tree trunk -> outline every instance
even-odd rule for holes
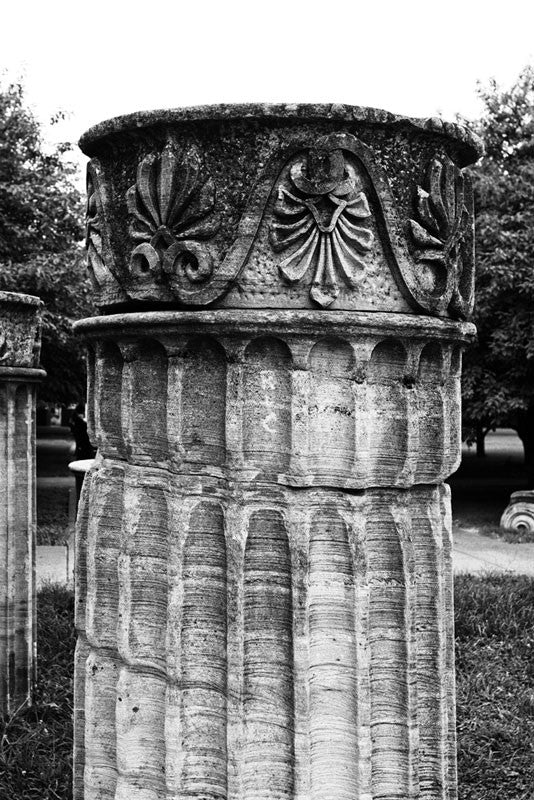
[[[485,438],[487,431],[483,426],[480,425],[476,427],[476,454],[477,458],[483,458],[486,456],[485,447]]]
[[[522,442],[524,449],[525,468],[528,486],[528,488],[534,489],[534,407],[530,407],[527,411],[522,413],[517,428],[518,435]]]

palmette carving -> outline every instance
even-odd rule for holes
[[[160,155],[149,154],[138,165],[136,184],[127,192],[127,205],[131,216],[129,230],[133,240],[139,242],[130,256],[130,270],[134,278],[145,281],[147,277],[158,283],[167,282],[173,294],[181,300],[191,284],[201,283],[209,279],[213,272],[213,252],[208,246],[197,241],[211,238],[216,232],[220,223],[218,215],[214,213],[215,199],[215,187],[212,178],[205,173],[198,148],[192,143],[179,155],[171,144],[167,144]]]
[[[277,221],[271,224],[270,237],[273,248],[286,254],[279,266],[282,276],[290,283],[300,282],[312,268],[313,272],[310,295],[317,304],[323,307],[331,305],[339,294],[339,276],[353,288],[365,267],[363,257],[372,247],[374,234],[360,223],[371,216],[369,205],[354,167],[345,160],[342,150],[317,149],[309,150],[307,157],[302,156],[290,167],[289,180],[293,192],[280,185],[274,211]]]

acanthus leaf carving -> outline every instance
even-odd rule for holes
[[[309,295],[320,307],[329,307],[339,294],[339,277],[350,287],[355,287],[365,267],[364,256],[372,249],[374,234],[362,222],[371,216],[369,205],[355,169],[345,158],[341,149],[317,147],[298,157],[289,170],[290,190],[280,184],[274,210],[276,221],[271,223],[270,240],[274,250],[287,254],[279,266],[280,273],[290,284],[301,281],[309,271],[314,271]]]
[[[437,291],[443,293],[448,292],[450,296],[449,310],[457,316],[467,316],[472,305],[473,289],[473,255],[469,240],[472,239],[472,190],[469,176],[461,171],[447,155],[433,158],[428,167],[425,186],[418,186],[415,204],[415,219],[410,219],[409,223],[412,239],[417,248],[414,253],[416,260],[425,265],[431,272]]]
[[[214,236],[220,225],[219,215],[215,211],[215,185],[210,175],[206,173],[198,148],[193,143],[180,152],[169,142],[159,154],[149,154],[139,163],[135,185],[127,191],[127,204],[130,215],[129,231],[133,240],[140,243],[131,252],[130,269],[135,278],[143,280],[148,276],[157,283],[168,283],[171,292],[185,303],[194,285],[208,280],[213,273],[214,257],[211,247],[203,242]]]
[[[106,185],[102,178],[100,165],[97,159],[93,159],[87,166],[87,178],[86,237],[85,241],[89,274],[99,292],[105,285],[118,301],[125,300],[126,296],[113,273],[111,266],[114,262],[113,252],[109,242],[105,218],[105,209],[108,202]]]
[[[92,173],[88,170],[87,175],[87,198],[86,221],[86,246],[89,268],[98,286],[102,286],[107,276],[107,271],[104,264],[103,248],[101,223],[96,194],[96,189]]]

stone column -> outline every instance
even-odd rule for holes
[[[75,798],[89,800],[255,799],[341,800],[450,799],[456,796],[450,494],[443,482],[460,463],[460,352],[472,336],[473,242],[471,187],[463,167],[479,157],[479,142],[460,126],[401,118],[375,110],[337,106],[247,106],[202,108],[133,115],[98,125],[84,136],[80,147],[89,155],[87,236],[89,263],[101,316],[78,323],[89,349],[89,418],[99,455],[83,489],[77,532],[77,621]]]
[[[36,516],[35,491],[35,394],[36,384],[46,373],[38,368],[40,343],[40,301],[37,297],[0,291],[0,714],[9,714],[31,700],[34,668],[35,574],[34,560]]]

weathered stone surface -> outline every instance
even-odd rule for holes
[[[78,323],[88,346],[90,429],[100,452],[83,488],[77,534],[76,799],[281,798],[348,800],[455,797],[455,756],[450,501],[443,481],[460,462],[460,352],[475,330],[465,317],[472,300],[472,222],[469,183],[461,168],[476,156],[476,143],[464,130],[399,119],[378,111],[332,107],[249,107],[141,115],[97,126],[81,143],[90,156],[88,247],[100,306],[110,314]]]
[[[39,363],[41,327],[38,310],[42,302],[37,298],[32,296],[0,291],[1,322],[0,329],[0,367],[5,368],[35,368]]]
[[[252,481],[267,469],[275,481],[298,487],[334,485],[340,488],[361,489],[371,486],[409,486],[443,481],[459,465],[461,433],[459,426],[461,346],[471,335],[471,325],[397,314],[393,326],[387,314],[342,312],[330,316],[320,311],[219,311],[130,313],[90,319],[80,325],[88,341],[90,359],[91,405],[88,413],[101,456],[124,459],[135,465],[153,464],[185,474],[207,473],[230,480]]]
[[[25,703],[30,702],[34,667],[35,566],[34,562],[35,542],[35,385],[45,374],[38,368],[40,337],[40,299],[31,296],[0,292],[0,713],[10,714]]]
[[[472,195],[470,180],[461,168],[479,154],[478,141],[461,127],[433,120],[416,122],[373,110],[347,107],[240,106],[134,115],[95,127],[82,138],[81,147],[92,159],[88,172],[88,254],[98,305],[105,308],[131,301],[159,303],[170,306],[267,307],[413,311],[464,317],[472,306],[473,260]]]

